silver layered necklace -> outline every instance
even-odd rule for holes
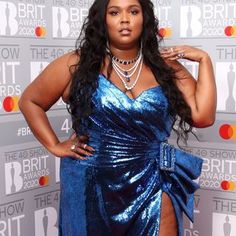
[[[140,76],[143,64],[143,56],[141,50],[140,50],[137,57],[135,59],[131,60],[128,61],[119,59],[114,56],[112,56],[112,65],[116,73],[121,80],[126,90],[130,90],[134,88],[137,83]],[[123,65],[131,64],[130,61],[135,62],[133,66],[131,68],[127,69],[122,68],[118,63],[125,64]],[[135,73],[138,70],[136,77],[133,84],[129,85],[128,83],[129,83],[131,78]]]

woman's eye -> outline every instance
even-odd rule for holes
[[[137,15],[138,13],[138,11],[136,10],[131,10],[131,14],[133,15]]]
[[[113,16],[117,15],[119,13],[116,11],[112,11],[109,13]]]

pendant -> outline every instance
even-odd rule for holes
[[[130,78],[127,71],[124,71],[125,77],[127,82],[130,82]]]

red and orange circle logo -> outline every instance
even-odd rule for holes
[[[236,140],[236,125],[223,124],[220,128],[219,131],[219,133],[221,137],[222,138],[226,140],[232,139],[230,140]]]
[[[229,37],[236,36],[236,26],[227,26],[224,31],[225,31],[225,35]]]
[[[37,26],[35,29],[35,35],[38,37],[44,37],[46,34],[46,28],[42,26]]]
[[[172,35],[172,29],[170,28],[160,28],[159,31],[159,35],[160,35],[165,38],[170,38]]]
[[[228,191],[232,191],[236,190],[236,183],[232,181],[227,181],[225,180],[221,182],[221,188],[224,190]]]
[[[7,112],[11,112],[18,111],[19,109],[18,105],[19,97],[17,96],[8,96],[4,98],[3,103],[3,109]]]
[[[39,184],[40,186],[44,186],[49,184],[49,176],[41,176],[39,179]]]

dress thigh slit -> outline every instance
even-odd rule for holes
[[[161,213],[160,220],[160,230],[158,236],[176,236],[178,235],[177,218],[176,220],[175,210],[174,208],[171,200],[167,193],[163,192],[162,195]]]

